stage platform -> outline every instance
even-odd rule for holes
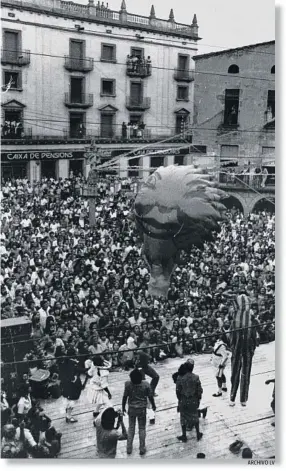
[[[210,362],[211,355],[207,354],[193,356],[195,363],[194,373],[199,374],[204,392],[201,406],[208,405],[208,413],[206,419],[201,419],[201,430],[204,434],[201,442],[196,442],[195,431],[188,432],[188,442],[184,444],[179,442],[176,437],[181,431],[174,384],[172,380],[172,375],[183,361],[182,359],[169,359],[162,363],[158,363],[155,368],[160,375],[160,380],[157,390],[159,396],[155,398],[157,407],[155,426],[147,424],[147,454],[143,457],[139,457],[138,436],[137,430],[135,435],[133,452],[130,456],[126,454],[126,440],[118,443],[117,458],[132,459],[194,459],[199,452],[205,453],[207,459],[222,459],[241,460],[241,454],[235,455],[229,451],[229,445],[238,439],[253,451],[253,459],[267,459],[275,456],[275,428],[270,425],[275,420],[270,405],[272,397],[273,384],[266,386],[264,381],[275,377],[275,342],[259,346],[256,350],[253,362],[249,399],[247,407],[241,407],[239,399],[234,408],[229,406],[229,392],[223,394],[223,397],[215,398],[211,395],[216,391],[216,383],[213,369]],[[74,424],[66,424],[64,399],[42,401],[46,413],[52,418],[54,426],[62,433],[62,450],[58,458],[69,459],[91,459],[96,457],[96,439],[92,413],[93,409],[92,405],[87,403],[85,390],[82,394],[74,414],[79,421]],[[129,372],[114,372],[109,375],[109,388],[113,396],[112,401],[115,406],[121,406],[124,383],[128,378]],[[228,389],[230,385],[230,364],[226,370]],[[125,424],[128,425],[128,417],[125,415]]]

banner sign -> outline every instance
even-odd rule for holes
[[[1,162],[14,161],[30,161],[37,160],[35,161],[44,160],[73,159],[83,159],[85,154],[84,152],[63,151],[64,150],[54,151],[50,151],[31,151],[15,152],[15,151],[7,153],[1,153]]]
[[[133,151],[132,149],[122,149],[112,150],[111,153],[111,157],[115,157],[125,153],[132,157],[140,156],[148,154],[149,156],[164,155],[185,155],[189,154],[190,150],[190,146],[189,146],[181,148],[177,147],[166,147],[162,148],[158,147],[139,149]]]

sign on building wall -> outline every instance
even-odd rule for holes
[[[84,159],[84,152],[60,151],[40,151],[36,152],[34,151],[12,152],[7,153],[5,152],[1,153],[1,162],[16,161],[22,161],[45,160],[49,160],[68,159],[66,160],[75,159]]]

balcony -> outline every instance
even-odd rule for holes
[[[17,127],[13,126],[13,127],[7,125],[3,125],[1,132],[1,138],[2,142],[6,144],[10,141],[24,141],[32,138],[32,128],[22,127]]]
[[[147,78],[145,77],[151,76],[152,72],[152,62],[147,59],[141,59],[141,58],[137,60],[131,57],[130,59],[128,56],[126,64],[126,72],[127,76],[132,77]]]
[[[69,108],[88,108],[92,106],[93,106],[93,94],[86,94],[84,93],[78,96],[74,97],[69,93],[65,93],[65,97],[64,102],[65,106]]]
[[[175,69],[174,78],[177,81],[191,82],[194,81],[194,72],[193,70],[189,70]]]
[[[249,191],[249,187],[256,189],[262,190],[269,193],[275,192],[275,173],[268,173],[266,176],[262,174],[244,173],[235,173],[234,171],[230,171],[225,170],[223,173],[222,170],[219,174],[219,187],[227,189],[237,189],[242,190]]]
[[[83,58],[81,59],[77,58],[73,58],[69,56],[65,56],[65,63],[64,65],[66,70],[71,71],[77,71],[84,72],[84,73],[92,71],[94,67],[94,63],[92,58]]]
[[[2,49],[1,59],[1,63],[4,65],[11,65],[22,66],[29,65],[30,63],[30,51],[28,50],[23,50],[15,51]]]
[[[143,111],[149,109],[151,105],[151,99],[150,97],[138,98],[127,96],[126,101],[126,108],[129,110],[136,110]]]

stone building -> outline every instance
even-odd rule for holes
[[[210,164],[214,159],[218,162],[223,162],[229,159],[242,165],[250,162],[259,165],[265,160],[274,159],[275,149],[275,42],[271,41],[202,55],[194,56],[195,66],[193,137],[193,144],[206,146],[206,155]]]
[[[230,206],[236,205],[246,213],[260,206],[263,198],[265,206],[273,208],[273,196],[275,189],[275,42],[271,41],[222,51],[214,52],[194,57],[195,65],[194,101],[192,134],[193,138],[193,146],[196,150],[203,148],[204,152],[193,154],[194,163],[204,164],[217,170],[221,186],[227,188],[230,195],[229,202]]]
[[[189,127],[193,120],[192,114],[194,69],[193,56],[197,53],[198,27],[196,15],[186,24],[177,23],[172,9],[167,20],[157,19],[154,6],[147,17],[129,13],[124,0],[119,12],[111,10],[108,5],[90,0],[85,5],[59,0],[2,0],[2,32],[3,36],[1,61],[2,67],[2,173],[3,177],[27,175],[30,180],[38,180],[45,175],[56,178],[69,176],[70,172],[87,174],[89,169],[85,162],[85,155],[91,142],[98,146],[102,161],[122,154],[118,165],[121,176],[138,175],[138,170],[131,171],[129,167],[140,167],[140,176],[148,176],[150,169],[175,162],[180,164],[187,162],[192,138]],[[150,155],[130,151],[151,143]],[[128,152],[130,160],[123,156]]]

